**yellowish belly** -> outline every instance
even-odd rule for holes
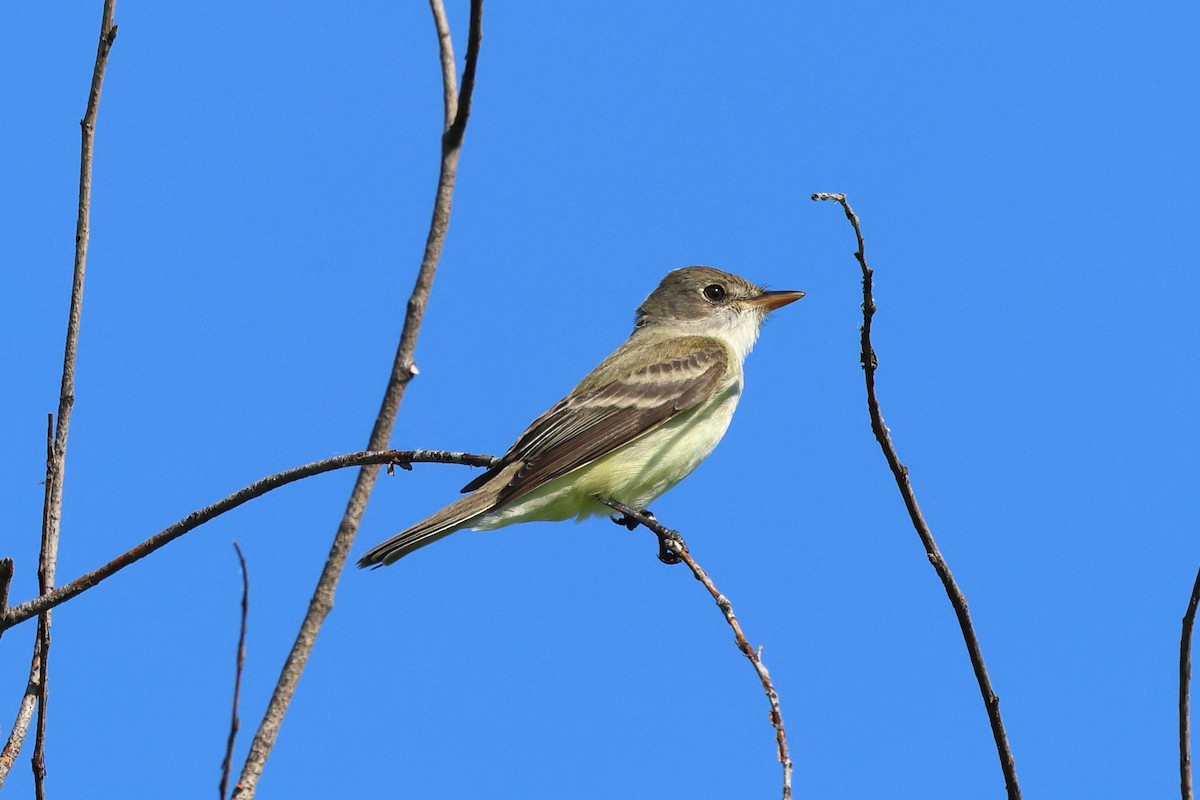
[[[596,497],[612,499],[637,510],[645,509],[648,504],[688,475],[710,454],[727,430],[740,395],[741,384],[740,379],[726,390],[717,392],[707,401],[669,420],[660,427],[610,454],[536,489],[516,502],[481,518],[474,528],[486,530],[526,521],[564,520],[612,513],[611,509],[597,502]]]

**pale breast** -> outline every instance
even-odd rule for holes
[[[608,497],[640,510],[692,472],[714,449],[728,428],[739,399],[741,386],[740,381],[723,391],[716,392],[709,400],[669,420],[660,427],[611,454],[575,472],[580,495]]]
[[[644,510],[647,505],[692,472],[714,449],[728,428],[741,395],[742,381],[739,369],[726,385],[700,404],[671,418],[655,429],[612,453],[536,489],[518,500],[483,517],[476,525],[476,529],[492,529],[526,521],[566,519],[611,514],[611,509],[597,502],[596,498],[612,499],[637,510]]]

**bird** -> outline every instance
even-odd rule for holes
[[[670,271],[636,310],[634,328],[628,339],[581,380],[571,392],[531,423],[496,463],[461,489],[467,495],[368,550],[357,563],[360,568],[390,565],[414,551],[461,529],[490,530],[528,521],[558,521],[610,514],[606,499],[639,511],[687,476],[712,452],[727,430],[743,390],[743,361],[757,340],[763,320],[771,312],[806,296],[801,291],[769,291],[736,275],[708,266],[690,266]]]

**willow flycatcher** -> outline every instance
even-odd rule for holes
[[[462,488],[468,495],[369,550],[358,562],[360,567],[388,565],[419,548],[463,528],[488,530],[526,521],[556,521],[612,513],[600,500],[613,500],[638,511],[690,474],[713,450],[726,431],[743,389],[743,361],[755,342],[765,315],[804,296],[800,291],[767,291],[737,276],[710,267],[694,266],[671,271],[636,311],[634,331],[622,345],[590,372],[569,394],[532,423],[494,466]]]

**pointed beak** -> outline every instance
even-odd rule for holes
[[[760,309],[765,313],[778,309],[804,297],[805,293],[801,291],[766,291],[755,297],[742,302],[752,308]]]

